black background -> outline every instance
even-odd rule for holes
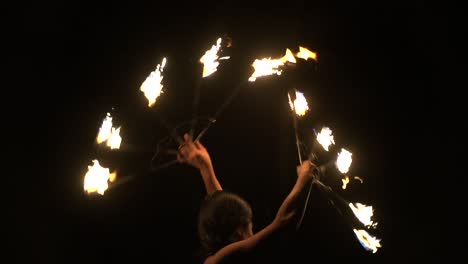
[[[7,143],[16,168],[12,174],[14,191],[13,229],[7,229],[8,248],[18,262],[32,259],[46,263],[140,261],[193,263],[198,245],[195,227],[197,208],[205,192],[200,177],[192,168],[180,164],[149,174],[149,161],[157,143],[168,134],[158,117],[162,116],[174,125],[191,119],[194,86],[200,76],[201,67],[197,60],[221,35],[232,37],[232,47],[225,50],[232,59],[221,62],[217,72],[204,80],[201,89],[200,116],[212,115],[230,93],[252,73],[251,63],[257,58],[282,56],[286,47],[296,52],[301,45],[318,53],[318,63],[301,61],[294,67],[286,69],[281,76],[266,77],[244,86],[202,140],[210,152],[218,177],[224,188],[242,194],[253,206],[255,232],[267,225],[294,183],[297,158],[293,127],[286,96],[287,89],[296,88],[304,92],[310,106],[309,115],[299,120],[299,132],[306,146],[313,130],[325,125],[333,129],[337,146],[353,151],[352,174],[364,178],[364,184],[352,180],[347,190],[341,190],[339,177],[326,180],[346,200],[373,205],[378,228],[372,232],[382,239],[382,247],[375,255],[365,251],[359,244],[346,220],[340,216],[320,193],[314,192],[302,229],[293,241],[280,241],[269,252],[269,263],[276,260],[323,259],[367,260],[374,263],[438,256],[446,246],[432,241],[440,241],[444,230],[437,226],[442,216],[433,212],[433,206],[441,206],[441,192],[435,195],[430,191],[435,185],[430,170],[434,144],[426,144],[434,129],[433,86],[439,84],[444,65],[437,55],[447,50],[446,13],[419,0],[399,6],[395,3],[353,3],[344,4],[296,1],[242,5],[231,1],[220,1],[194,4],[153,2],[128,4],[42,3],[19,6],[11,13],[13,48],[7,51],[13,59],[10,65],[15,71],[14,100],[5,112],[8,131],[17,137]],[[106,165],[119,170],[121,179],[133,173],[139,177],[101,196],[87,196],[82,189],[83,177],[93,158],[98,158]],[[94,139],[104,116],[111,110],[116,124],[122,126],[123,142],[142,149],[110,152],[97,149]],[[166,91],[151,110],[138,87],[164,56],[168,58],[165,77]]]

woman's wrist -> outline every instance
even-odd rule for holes
[[[203,177],[213,176],[212,175],[214,174],[214,170],[211,164],[206,164],[201,166],[200,165],[199,170]]]

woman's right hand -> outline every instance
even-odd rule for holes
[[[300,166],[297,166],[297,174],[299,178],[305,178],[310,179],[308,178],[313,178],[315,173],[317,169],[317,166],[310,161],[308,160],[304,160]]]
[[[185,142],[179,146],[179,150],[177,156],[178,161],[182,163],[186,163],[200,170],[208,169],[212,166],[212,162],[209,154],[205,147],[201,144],[198,140],[194,142],[191,135],[185,133],[184,138]]]

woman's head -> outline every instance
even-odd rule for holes
[[[198,232],[201,243],[208,254],[213,254],[221,248],[229,244],[246,238],[252,235],[252,210],[249,204],[241,197],[233,193],[225,191],[217,191],[208,195],[203,202],[199,212],[198,223]]]

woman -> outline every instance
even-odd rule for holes
[[[246,201],[236,194],[224,191],[216,177],[209,154],[205,147],[198,141],[193,142],[190,135],[184,135],[185,143],[180,146],[178,156],[179,161],[190,165],[198,169],[201,175],[208,195],[205,199],[200,209],[198,221],[198,232],[199,238],[206,252],[205,264],[225,263],[234,259],[244,262],[243,258],[273,237],[273,235],[297,222],[299,214],[304,202],[304,197],[307,191],[307,187],[313,180],[316,166],[309,161],[305,161],[297,169],[297,179],[293,188],[280,207],[273,221],[267,226],[254,235],[252,231],[252,211],[250,206]]]

